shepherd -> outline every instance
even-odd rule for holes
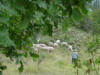
[[[78,54],[77,50],[74,50],[72,54],[72,64],[78,65],[77,64],[78,58]]]

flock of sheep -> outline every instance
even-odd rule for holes
[[[39,49],[45,50],[49,52],[49,53],[55,50],[55,47],[56,49],[59,45],[63,46],[68,47],[69,50],[73,51],[73,49],[72,45],[70,45],[66,42],[61,42],[61,40],[57,40],[54,42],[48,42],[48,45],[44,44],[33,44],[34,51],[37,53],[39,52]]]

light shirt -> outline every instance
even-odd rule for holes
[[[73,58],[77,59],[78,57],[78,52],[73,52],[72,57]]]

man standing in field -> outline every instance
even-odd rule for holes
[[[74,50],[72,54],[72,64],[78,65],[77,64],[78,58],[78,54],[77,50]]]
[[[79,57],[77,50],[74,49],[74,50],[72,54],[72,64],[74,64],[75,69],[76,67],[77,73],[76,71],[77,75],[79,75],[78,70],[78,65],[79,67],[78,60],[78,55]]]

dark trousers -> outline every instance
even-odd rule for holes
[[[72,58],[72,64],[73,64],[77,65],[78,59],[76,58]]]

